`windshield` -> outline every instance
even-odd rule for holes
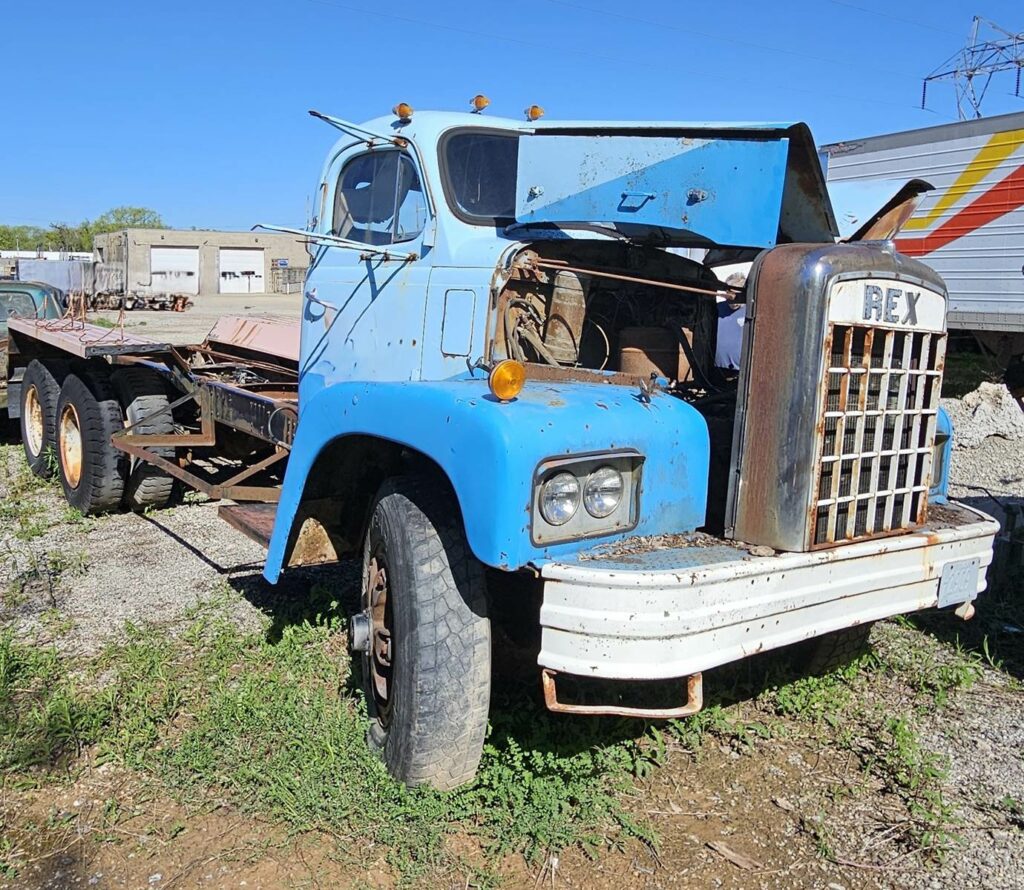
[[[491,130],[460,130],[449,135],[440,146],[445,191],[449,204],[457,216],[467,222],[492,224],[510,222],[515,218],[516,185],[519,145],[519,136],[514,133]]]

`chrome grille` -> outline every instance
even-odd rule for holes
[[[811,541],[817,547],[915,528],[925,520],[945,344],[944,333],[906,331],[855,325],[832,324],[828,336],[830,360],[824,377],[825,394]]]

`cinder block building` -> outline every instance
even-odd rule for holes
[[[130,294],[179,294],[198,295],[296,292],[300,287],[309,260],[305,245],[289,234],[158,229],[126,229],[94,237],[94,259],[96,263],[96,291]]]

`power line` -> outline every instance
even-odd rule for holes
[[[547,0],[548,3],[578,10],[592,14],[596,13],[605,16],[647,25],[660,30],[671,30],[710,40],[802,59],[823,62],[833,66],[837,65],[852,66],[863,72],[863,64],[859,62],[844,62],[841,58],[821,56],[777,46],[728,37],[670,23],[619,12],[594,8],[565,0]],[[875,72],[916,79],[915,75],[909,72],[883,69],[873,64],[870,69]]]
[[[899,22],[905,24],[911,25],[951,36],[959,36],[954,32],[926,23],[916,20],[893,15],[889,13],[861,6],[842,0],[830,0],[833,4],[857,10],[867,14],[876,16]]]
[[[595,53],[589,50],[575,50],[556,43],[545,43],[501,33],[484,32],[474,29],[377,9],[368,9],[332,0],[305,0],[309,3],[330,7],[362,15],[400,22],[404,24],[435,29],[491,41],[501,41],[545,51],[580,56],[592,61],[597,59],[621,66],[622,57]],[[773,88],[778,91],[790,92],[874,106],[885,106],[903,109],[912,108],[916,106],[882,100],[861,95],[848,95],[779,84]],[[741,78],[725,75],[720,71],[715,71],[715,80],[723,80],[748,86],[753,82],[750,78]],[[641,61],[631,61],[629,66],[645,68],[664,73],[664,67]],[[706,74],[706,71],[691,68],[682,70],[697,74]]]

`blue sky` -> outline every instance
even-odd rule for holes
[[[531,102],[544,106],[550,118],[728,120],[806,120],[820,143],[956,120],[952,87],[931,88],[926,112],[920,109],[921,79],[963,45],[975,12],[1010,28],[1024,29],[1021,0],[954,2],[950,0],[799,0],[795,2],[554,0],[479,3],[344,0],[108,0],[94,4],[7,0],[4,16],[4,66],[8,76],[0,154],[0,223],[78,222],[122,203],[152,207],[174,226],[246,228],[259,221],[302,225],[306,203],[335,131],[305,115],[309,107],[358,121],[377,116],[401,99],[418,108],[466,109],[475,92],[488,94],[495,114],[517,115]],[[1024,99],[1013,98],[1014,78],[1007,73],[992,83],[985,114],[1024,111]]]

